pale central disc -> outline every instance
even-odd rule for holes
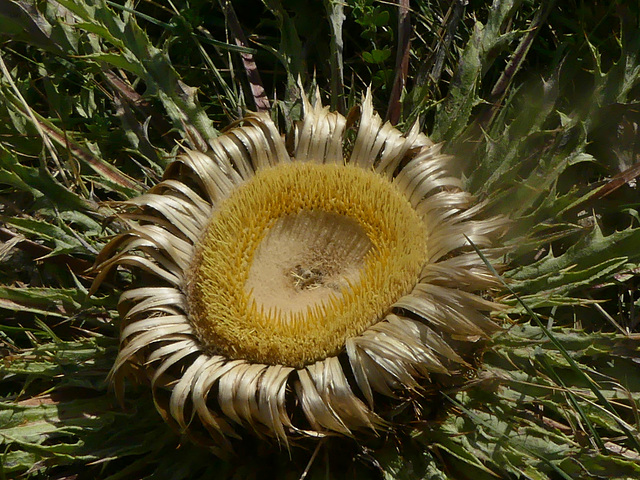
[[[368,252],[372,245],[362,227],[354,220],[343,215],[325,212],[304,211],[294,215],[288,215],[276,221],[257,248],[250,268],[245,290],[256,305],[257,309],[273,313],[267,317],[292,319],[291,313],[304,312],[311,308],[325,304],[333,297],[334,301],[340,299],[349,286],[357,284]]]

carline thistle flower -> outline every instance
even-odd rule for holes
[[[208,152],[187,150],[169,165],[161,182],[141,196],[121,203],[120,215],[130,228],[110,241],[97,258],[96,287],[115,265],[145,272],[120,298],[121,347],[112,372],[118,380],[125,365],[150,382],[157,409],[169,424],[218,452],[230,447],[229,438],[248,430],[286,445],[299,436],[353,435],[358,431],[380,431],[389,425],[376,409],[377,398],[420,389],[433,374],[455,375],[466,362],[450,344],[450,339],[472,342],[498,329],[486,314],[497,306],[477,293],[495,286],[495,280],[466,239],[485,249],[505,229],[503,218],[478,219],[481,208],[446,169],[451,159],[415,127],[404,135],[373,112],[370,91],[353,121],[303,98],[304,115],[287,143],[266,114],[251,114],[211,141]]]

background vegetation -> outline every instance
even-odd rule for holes
[[[638,274],[640,257],[640,222],[637,178],[640,173],[640,5],[629,1],[423,0],[413,2],[277,0],[218,2],[209,1],[9,0],[0,3],[0,267],[0,478],[292,478],[481,479],[640,478],[640,379]],[[478,370],[464,386],[447,386],[391,413],[414,420],[383,437],[361,441],[330,439],[286,451],[247,438],[238,457],[223,460],[184,442],[160,420],[146,388],[130,384],[123,409],[104,381],[117,352],[117,297],[130,278],[123,273],[91,297],[92,261],[110,236],[121,230],[106,202],[136,196],[155,183],[181,145],[200,147],[248,110],[268,110],[284,132],[300,117],[300,86],[346,115],[371,85],[377,110],[404,131],[418,121],[425,132],[456,157],[456,170],[491,213],[507,213],[515,222],[505,241],[505,329],[487,345]]]

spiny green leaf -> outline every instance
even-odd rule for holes
[[[83,302],[90,301],[85,294],[73,289],[26,287],[27,288],[0,286],[0,308],[3,308],[16,311],[28,311],[39,314],[65,317],[79,309]]]
[[[63,228],[44,221],[26,218],[2,217],[4,222],[13,226],[20,231],[44,239],[53,243],[55,247],[53,251],[50,255],[54,255],[62,252],[66,253],[74,251],[78,252],[84,250],[83,246],[78,239],[66,233]]]
[[[83,210],[90,207],[90,202],[66,188],[57,181],[43,169],[38,169],[20,164],[14,156],[0,146],[0,183],[8,184],[13,186],[34,196],[34,198],[46,197],[49,199],[55,199],[59,209],[67,208],[77,210]]]
[[[640,258],[640,251],[636,247],[640,242],[640,229],[631,228],[605,236],[596,224],[591,232],[570,247],[562,255],[556,256],[550,251],[547,256],[532,264],[509,271],[508,276],[513,282],[512,287],[518,291],[539,292],[557,290],[568,293],[573,288],[596,280],[602,281],[610,274],[629,261],[634,261]],[[622,257],[617,257],[616,252],[623,252],[628,256]]]
[[[627,424],[619,417],[611,404],[602,394],[598,385],[575,361],[562,343],[555,336],[551,330],[544,325],[538,316],[506,283],[474,243],[465,235],[465,237],[485,263],[487,267],[516,298],[535,322],[568,362],[571,368],[588,386],[602,406],[622,430],[635,450],[640,454],[640,437],[638,434],[638,426],[633,427]]]
[[[217,131],[196,99],[196,90],[184,84],[173,67],[166,53],[153,45],[146,34],[137,24],[134,17],[130,15],[121,17],[108,7],[104,0],[94,0],[81,3],[65,0],[59,2],[80,17],[97,34],[104,40],[117,47],[129,66],[120,65],[140,77],[147,86],[149,94],[156,95],[163,103],[176,128],[183,133],[193,147],[206,148],[207,142],[217,136]],[[93,53],[112,62],[121,62],[115,57],[109,57],[110,53],[99,50]]]
[[[474,32],[458,62],[457,70],[447,97],[443,103],[439,105],[432,136],[437,141],[449,140],[458,136],[466,128],[473,107],[481,102],[477,94],[483,72],[495,58],[496,50],[507,46],[514,37],[514,33],[502,33],[502,27],[515,12],[522,0],[494,0],[489,10],[489,15],[485,26],[476,21],[474,28]]]

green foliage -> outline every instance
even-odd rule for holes
[[[520,0],[411,2],[409,66],[406,75],[397,67],[403,30],[397,4],[367,0],[307,2],[280,0],[256,2],[60,0],[56,2],[10,0],[0,3],[0,241],[0,439],[0,478],[62,478],[80,473],[92,478],[258,478],[257,463],[279,478],[425,478],[627,479],[640,477],[638,442],[640,392],[637,279],[640,264],[639,193],[640,9],[635,2],[530,1]],[[330,439],[285,451],[250,438],[233,459],[213,459],[208,452],[184,443],[161,421],[145,388],[131,385],[123,410],[105,381],[117,351],[117,297],[127,275],[114,275],[96,297],[88,297],[91,264],[108,237],[124,228],[124,222],[112,219],[108,202],[135,196],[157,181],[180,145],[205,147],[221,128],[259,105],[256,89],[263,88],[274,118],[289,130],[300,116],[299,81],[308,92],[316,88],[331,107],[347,113],[371,84],[378,112],[399,111],[398,126],[406,130],[416,122],[455,159],[469,189],[485,202],[488,214],[506,214],[513,222],[504,242],[504,312],[505,330],[491,339],[468,382],[457,386],[439,378],[444,394],[410,400],[393,414],[419,419],[381,439]],[[254,62],[259,75],[249,72],[247,58]],[[394,96],[394,84],[405,86]]]

